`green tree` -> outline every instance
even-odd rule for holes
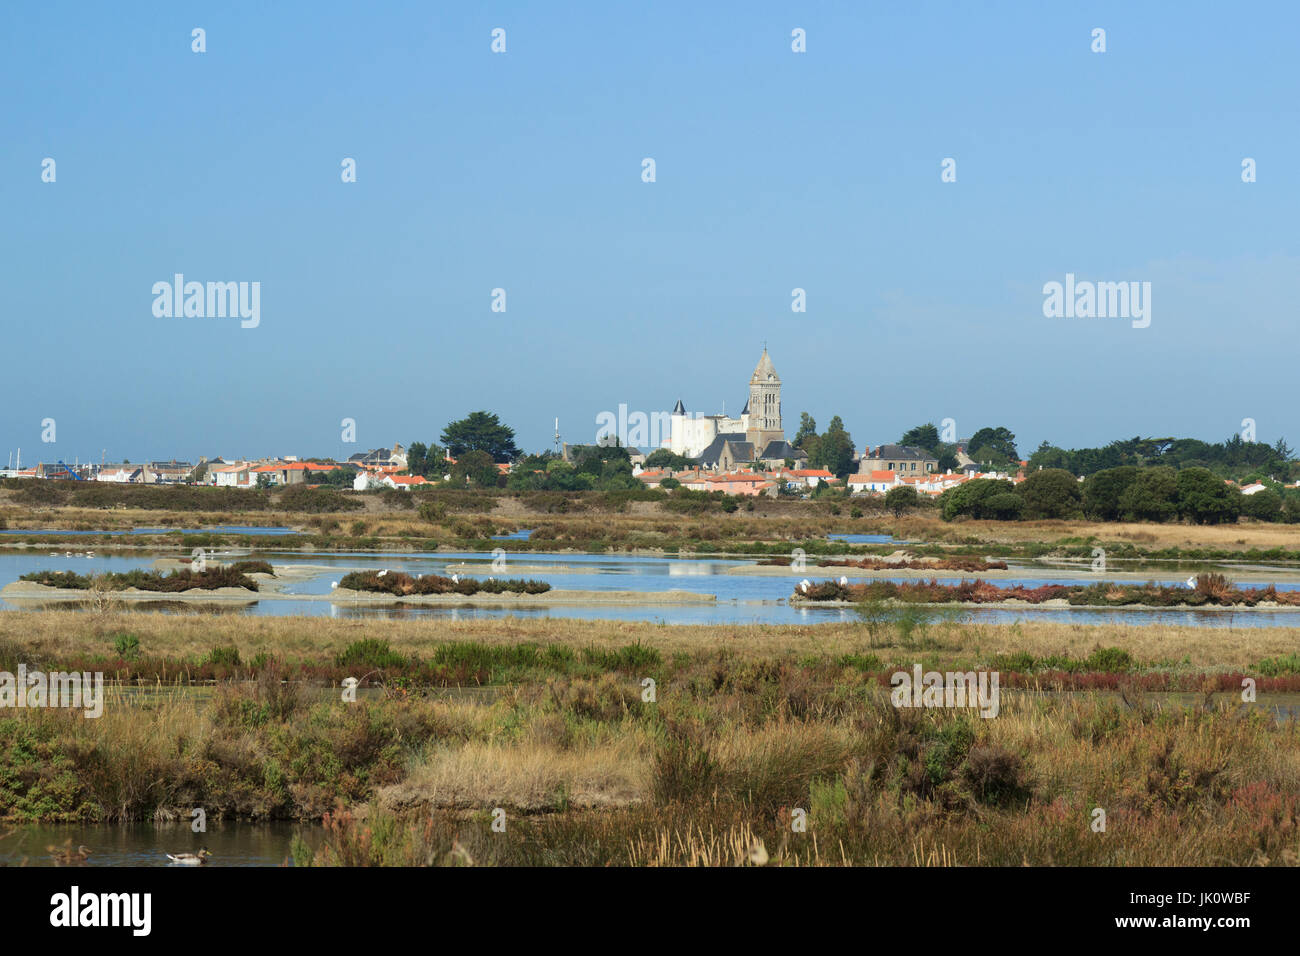
[[[468,451],[483,451],[497,462],[510,462],[521,454],[514,442],[514,431],[500,422],[498,416],[484,411],[475,411],[465,418],[448,424],[440,437],[450,456],[458,459]]]
[[[1273,522],[1281,520],[1282,514],[1283,496],[1271,488],[1266,488],[1251,495],[1242,495],[1241,506],[1241,514],[1259,521]]]
[[[989,497],[983,502],[982,517],[995,520],[1017,520],[1022,516],[1023,506],[1023,499],[1013,492],[1003,492]]]
[[[469,450],[458,456],[451,473],[454,479],[471,481],[479,487],[493,488],[498,486],[500,473],[491,454],[482,450]]]
[[[1290,488],[1284,492],[1283,519],[1289,523],[1300,523],[1300,489]]]
[[[808,450],[805,443],[810,439],[817,437],[816,422],[808,412],[802,412],[801,415],[799,428],[794,437],[791,444],[796,447]]]
[[[986,427],[978,430],[972,436],[967,447],[971,457],[977,461],[987,461],[1000,464],[1019,461],[1019,454],[1016,448],[1014,434],[1004,427],[990,428]]]
[[[902,515],[906,511],[913,509],[919,505],[919,497],[915,488],[909,485],[901,485],[890,488],[885,495],[884,506],[897,517]]]
[[[311,482],[330,487],[352,489],[357,473],[356,469],[339,467],[326,472],[312,475]]]
[[[1178,512],[1176,474],[1171,466],[1155,466],[1138,470],[1132,482],[1119,496],[1119,506],[1121,517],[1126,520],[1164,522],[1173,519]]]
[[[413,442],[407,449],[407,470],[409,474],[422,476],[428,479],[441,480],[449,471],[443,449],[436,445],[426,445],[421,442]]]
[[[827,469],[837,476],[843,478],[853,470],[854,464],[852,438],[845,429],[839,416],[833,416],[827,431],[818,439],[815,459],[810,451],[810,465]]]
[[[691,459],[672,453],[668,448],[660,448],[648,455],[644,463],[644,467],[649,469],[668,468],[675,470],[691,469],[695,464]]]
[[[962,516],[979,519],[992,519],[1005,515],[1018,516],[1022,504],[1011,481],[999,479],[973,479],[943,493],[940,498],[942,520],[950,521]],[[1014,505],[1005,500],[992,501],[1001,496],[1009,496],[1015,499]]]
[[[910,428],[899,440],[900,445],[922,448],[933,453],[937,456],[942,444],[937,427],[932,422]]]
[[[1123,512],[1121,505],[1121,497],[1137,478],[1140,469],[1134,466],[1123,466],[1099,471],[1086,479],[1083,486],[1082,509],[1085,516],[1091,520],[1114,521],[1119,520]]]
[[[407,451],[407,463],[408,472],[413,475],[422,475],[425,461],[427,456],[428,450],[427,446],[421,442],[413,442],[409,444]]]
[[[1060,469],[1045,469],[1031,473],[1018,489],[1023,505],[1023,517],[1030,520],[1072,518],[1080,515],[1082,494],[1078,480],[1070,472]]]
[[[1044,469],[1061,469],[1074,473],[1070,452],[1052,445],[1044,440],[1033,454],[1028,458],[1028,467],[1033,470]]]
[[[1177,505],[1179,515],[1197,524],[1216,524],[1234,522],[1240,513],[1240,491],[1227,485],[1225,481],[1207,469],[1193,467],[1180,470],[1176,477]]]

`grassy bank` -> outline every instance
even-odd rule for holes
[[[48,611],[0,614],[0,668],[99,669],[122,680],[97,720],[64,710],[0,710],[0,815],[13,820],[111,821],[180,818],[199,805],[213,818],[322,820],[327,834],[319,850],[296,849],[299,864],[733,864],[765,856],[775,864],[1190,864],[1295,862],[1300,728],[1270,701],[1300,701],[1296,632],[1283,629],[1208,632],[1194,628],[877,622],[871,625],[665,627],[645,623],[560,621],[386,622],[381,640],[366,621]],[[897,710],[889,702],[889,674],[917,663],[928,669],[998,669],[1005,693],[998,717],[981,720],[972,709]],[[357,701],[344,702],[339,684],[347,675],[362,679]],[[1258,703],[1241,702],[1241,675],[1257,679]],[[1108,814],[1105,834],[1090,829],[1098,806]],[[506,833],[491,830],[491,813],[505,811]],[[796,809],[806,812],[806,833],[791,829]]]
[[[677,500],[656,492],[518,493],[448,489],[407,493],[392,490],[362,493],[300,487],[263,492],[197,488],[77,489],[60,482],[11,482],[0,490],[0,526],[32,533],[0,536],[0,545],[9,547],[114,550],[144,547],[269,548],[315,551],[375,551],[488,550],[498,547],[519,553],[572,549],[590,552],[635,551],[681,554],[720,553],[770,558],[788,557],[797,546],[809,556],[882,555],[898,550],[896,544],[850,546],[825,540],[831,532],[886,534],[907,542],[912,555],[952,560],[1056,557],[1092,560],[1094,547],[1104,549],[1108,561],[1189,560],[1300,561],[1300,525],[1248,523],[1220,526],[1052,521],[941,521],[930,506],[898,517],[886,512],[878,499],[830,497],[815,499],[728,498],[716,495]],[[139,536],[37,534],[41,530],[126,531],[136,527],[190,529]],[[272,536],[205,530],[223,525],[285,526],[300,533]],[[493,540],[523,528],[534,532],[529,540]]]
[[[611,721],[558,709],[529,725],[524,739],[438,751],[419,767],[412,781],[387,789],[361,812],[331,816],[324,845],[314,853],[300,846],[296,862],[329,865],[744,865],[765,860],[770,865],[1295,865],[1300,859],[1297,728],[1239,718],[1226,709],[1169,711],[1105,700],[1023,699],[989,721],[952,713],[897,710],[882,702],[848,705],[835,693],[807,687],[797,706],[747,703],[752,693],[723,683],[710,704],[664,705],[659,719],[631,713]],[[488,807],[505,809],[506,832],[492,832]],[[534,762],[539,751],[561,757],[543,777]],[[527,812],[548,789],[553,813]],[[456,794],[455,810],[428,799]],[[804,833],[791,827],[798,810],[806,811]],[[1105,812],[1105,832],[1092,829],[1098,809]],[[621,727],[611,741],[593,735]]]

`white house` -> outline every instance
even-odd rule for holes
[[[816,489],[820,484],[828,483],[835,477],[833,473],[826,469],[783,469],[780,474],[780,479],[785,482],[786,486],[793,489]]]
[[[860,493],[879,494],[884,493],[890,489],[903,483],[895,472],[891,470],[876,470],[866,473],[859,473],[848,476],[848,486],[851,493]]]
[[[251,488],[255,486],[256,480],[248,463],[240,463],[212,469],[214,484],[219,487]]]
[[[106,466],[100,470],[94,479],[101,482],[124,483],[138,483],[142,481],[142,467],[124,464],[118,465]]]

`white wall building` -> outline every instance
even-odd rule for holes
[[[141,466],[125,465],[104,466],[95,477],[95,481],[117,483],[133,483],[142,481],[142,470]]]
[[[679,398],[670,416],[670,438],[662,445],[675,454],[690,458],[697,458],[721,435],[736,436],[736,440],[751,443],[757,456],[773,441],[784,442],[780,400],[781,382],[765,347],[749,382],[748,397],[739,417],[730,417],[723,414],[690,416]]]
[[[212,469],[212,473],[216,487],[228,487],[249,488],[255,486],[256,481],[251,471],[251,465],[244,463]]]

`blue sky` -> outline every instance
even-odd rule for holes
[[[566,441],[590,440],[605,409],[738,411],[764,341],[782,378],[787,434],[805,409],[823,426],[839,413],[859,446],[895,440],[909,425],[952,417],[963,437],[988,424],[1011,427],[1026,455],[1042,440],[1075,447],[1141,434],[1225,438],[1253,417],[1261,441],[1300,440],[1295,384],[1296,336],[1298,91],[1295,5],[1266,3],[1239,9],[1192,3],[262,4],[6,2],[0,9],[0,191],[4,329],[0,462],[21,445],[24,459],[348,454],[362,447],[435,440],[445,422],[482,407],[499,413],[529,450],[549,447],[556,416]],[[1042,286],[1070,272],[1082,279],[1152,282],[1152,325],[1135,330],[1127,320],[1044,318]],[[193,281],[260,281],[261,325],[247,330],[231,319],[154,317],[152,286],[179,271]],[[358,445],[341,442],[341,419],[356,419]],[[356,158],[357,183],[340,182],[342,158]],[[944,157],[957,159],[957,183],[939,181]],[[507,53],[490,52],[492,28],[506,29]],[[807,313],[791,313],[792,288],[807,290]],[[1258,182],[1241,182],[1242,158],[1257,160]],[[207,53],[191,52],[192,28],[206,29]],[[793,28],[807,31],[807,53],[790,52]],[[1106,29],[1107,52],[1090,51],[1092,28]],[[57,182],[41,182],[42,158],[56,159]],[[642,158],[656,159],[657,182],[641,182]],[[489,310],[495,287],[507,289],[507,312]],[[57,443],[41,445],[44,418],[56,420]]]

